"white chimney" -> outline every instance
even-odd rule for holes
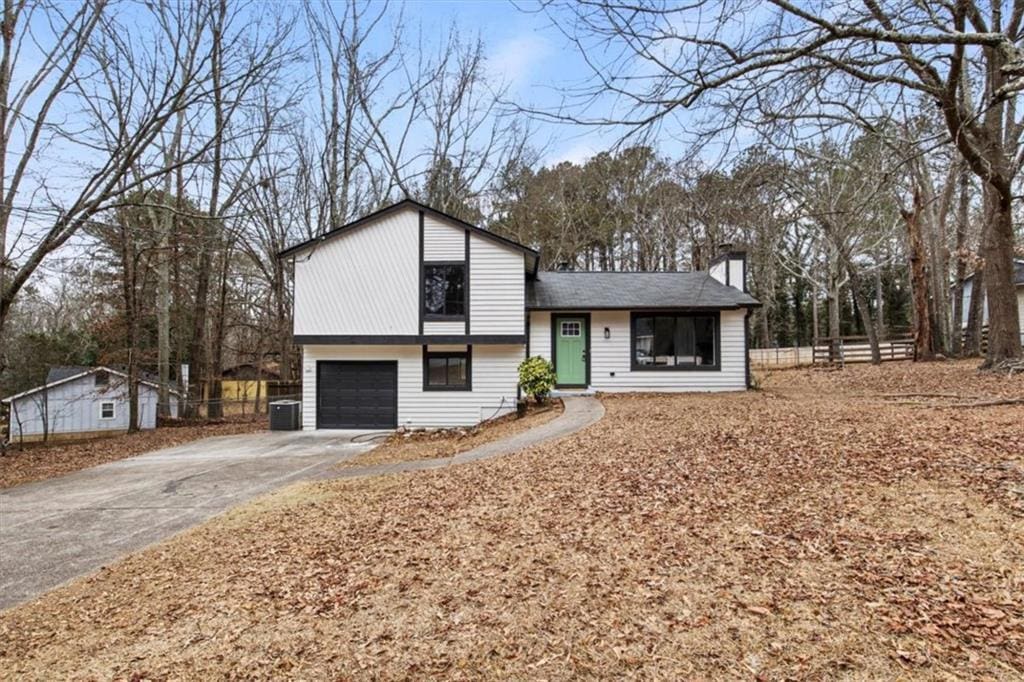
[[[709,274],[716,280],[745,292],[747,292],[747,256],[744,250],[734,248],[732,243],[723,243],[718,246],[718,254],[711,262],[709,268]]]

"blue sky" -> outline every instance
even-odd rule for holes
[[[511,96],[520,104],[539,109],[554,109],[561,103],[567,90],[583,83],[590,73],[583,59],[543,12],[522,11],[537,6],[525,0],[513,4],[507,0],[410,0],[393,6],[394,11],[402,11],[409,29],[421,24],[425,35],[440,34],[449,27],[456,26],[465,34],[481,36],[486,47],[490,69],[496,78],[509,83]],[[537,142],[544,147],[543,161],[547,164],[565,160],[578,162],[612,145],[617,138],[616,132],[580,126],[534,122]]]

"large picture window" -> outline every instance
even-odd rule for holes
[[[714,370],[719,368],[718,347],[719,315],[686,313],[688,314],[634,314],[632,328],[633,370],[701,369]]]
[[[466,268],[464,263],[426,263],[424,267],[424,320],[455,320],[464,319],[466,303]]]
[[[424,346],[424,390],[471,390],[471,349],[455,352],[429,352]]]

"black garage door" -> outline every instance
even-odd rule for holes
[[[395,428],[397,424],[397,362],[350,362],[320,361],[318,366],[317,428]]]

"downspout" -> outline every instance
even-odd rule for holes
[[[747,307],[744,319],[744,336],[745,358],[745,365],[746,387],[748,389],[752,388],[751,370],[750,357],[749,353],[750,349],[749,336],[751,308]]]

